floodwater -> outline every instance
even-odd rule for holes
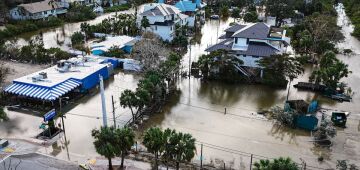
[[[334,140],[334,145],[329,149],[315,148],[311,141],[310,132],[289,129],[278,126],[256,114],[256,111],[269,108],[275,105],[282,105],[286,98],[287,89],[275,89],[260,85],[226,84],[219,82],[204,82],[197,78],[182,79],[178,84],[180,93],[171,97],[161,113],[151,115],[149,119],[142,124],[136,132],[140,135],[146,129],[152,126],[158,126],[164,128],[172,128],[182,132],[191,133],[197,140],[197,154],[193,161],[200,162],[200,143],[204,143],[203,152],[204,163],[211,163],[222,166],[223,159],[227,167],[231,166],[236,169],[248,168],[250,164],[250,154],[254,154],[254,162],[261,158],[272,158],[282,156],[288,156],[300,164],[303,159],[307,164],[307,169],[317,169],[312,167],[334,168],[336,160],[347,159],[359,164],[360,160],[360,98],[357,94],[360,90],[360,59],[360,42],[347,33],[352,30],[352,26],[348,24],[348,19],[339,7],[339,25],[342,25],[346,39],[338,47],[351,48],[356,54],[350,56],[338,55],[338,58],[345,62],[354,73],[344,80],[354,91],[353,101],[341,103],[327,99],[316,93],[298,90],[294,88],[290,89],[290,99],[303,99],[309,101],[317,99],[323,107],[327,108],[350,111],[351,115],[346,129],[338,129],[338,133]],[[65,121],[67,144],[66,148],[64,136],[57,144],[40,151],[62,158],[81,162],[97,156],[92,141],[91,130],[102,125],[100,96],[97,89],[91,95],[83,98],[71,104],[65,109],[67,113]],[[111,94],[115,99],[115,114],[117,125],[122,125],[131,117],[129,109],[120,108],[118,97],[123,89],[134,89],[140,77],[133,74],[119,72],[111,79],[107,81],[105,86],[107,103],[108,123],[112,124]],[[10,122],[0,124],[0,137],[32,137],[41,132],[38,128],[43,119],[28,114],[9,112]],[[220,36],[222,31],[234,20],[230,19],[226,21],[207,21],[201,30],[201,44],[193,44],[183,58],[183,66],[186,71],[190,62],[197,60],[200,55],[205,53],[204,49],[217,41],[216,37]],[[44,33],[44,43],[56,46],[56,35],[61,34],[62,28],[57,28]],[[65,26],[66,37],[65,41],[69,42],[68,34],[79,30],[79,23],[72,26]],[[304,74],[294,81],[294,85],[297,81],[307,81],[313,66],[307,66]],[[322,164],[317,161],[318,156],[326,158]]]

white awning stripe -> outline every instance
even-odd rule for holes
[[[26,84],[17,83],[15,82],[14,84],[10,85],[4,89],[4,92],[34,98],[44,100],[48,100],[52,101],[80,86],[81,82],[74,80],[68,80],[62,83],[61,83],[56,86],[51,88],[47,87],[41,87],[36,85]]]

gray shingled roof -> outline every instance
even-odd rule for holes
[[[25,4],[21,4],[17,6],[22,7],[26,10],[31,13],[36,13],[46,11],[62,8],[64,8],[64,7],[63,3],[62,3],[55,1],[54,0],[53,7],[50,3],[49,5],[50,0],[46,0],[38,2],[37,2]]]
[[[268,57],[275,54],[279,52],[280,51],[266,43],[262,42],[250,42],[248,47],[246,51],[236,51],[235,50],[236,54],[244,55],[255,56]]]
[[[149,10],[145,11],[139,15],[146,16],[167,16],[173,14],[180,14],[181,12],[180,10],[173,6],[165,4],[151,4],[157,6]]]
[[[228,27],[230,28],[225,29],[225,32],[235,32],[245,27],[246,27],[246,25],[242,25],[235,23],[237,24],[233,24],[235,25]]]
[[[259,22],[261,23],[258,23],[244,27],[234,33],[232,37],[244,38],[259,39],[266,39],[268,36],[270,28],[265,23]]]
[[[231,38],[227,39],[226,39],[217,44],[211,46],[206,49],[205,50],[205,51],[210,52],[211,52],[221,49],[227,50],[231,50],[232,48],[233,43],[233,39]]]

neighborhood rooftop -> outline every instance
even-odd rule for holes
[[[177,14],[181,12],[180,10],[173,6],[165,4],[150,3],[145,6],[144,7],[144,12],[139,15],[148,16],[159,16],[159,15],[163,16],[167,16],[173,14]],[[149,10],[148,10],[149,8],[153,8]]]
[[[26,10],[31,13],[36,13],[40,12],[47,11],[59,8],[63,8],[65,6],[60,2],[54,1],[52,6],[51,0],[45,0],[43,1],[37,2],[25,4],[20,4],[19,6],[24,8]]]

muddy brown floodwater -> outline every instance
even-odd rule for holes
[[[360,164],[360,96],[356,93],[360,92],[360,54],[360,42],[349,34],[353,28],[344,14],[344,10],[339,7],[339,23],[346,38],[344,42],[339,44],[339,48],[350,48],[356,53],[350,56],[338,55],[338,58],[345,62],[354,73],[344,80],[354,91],[353,101],[341,103],[325,98],[318,94],[312,92],[300,91],[294,88],[290,88],[290,99],[304,99],[308,101],[318,99],[322,107],[327,108],[350,111],[351,115],[346,129],[338,129],[338,133],[334,140],[334,144],[330,149],[322,148],[316,148],[311,141],[310,132],[285,128],[279,126],[256,114],[258,110],[270,108],[275,105],[282,105],[286,98],[287,89],[274,89],[263,85],[226,84],[219,82],[205,82],[195,78],[183,79],[178,83],[179,95],[173,95],[161,113],[151,115],[149,119],[142,124],[137,131],[140,137],[144,130],[153,126],[158,126],[164,128],[171,128],[184,132],[191,133],[197,140],[197,154],[193,162],[200,162],[200,143],[204,144],[203,150],[204,162],[223,166],[222,159],[226,165],[238,169],[248,168],[250,164],[250,155],[253,154],[255,162],[260,158],[273,158],[281,156],[288,156],[300,164],[303,159],[307,164],[307,169],[318,169],[313,167],[334,168],[337,160],[347,159],[354,163]],[[93,144],[93,140],[90,133],[91,129],[100,127],[102,123],[100,97],[96,88],[92,94],[79,100],[65,108],[67,112],[65,123],[67,141],[68,145],[65,147],[64,137],[51,147],[42,149],[41,152],[47,153],[63,159],[82,162],[90,158],[97,157]],[[116,119],[117,125],[122,125],[131,118],[130,111],[119,106],[119,94],[125,89],[135,89],[140,77],[133,74],[118,72],[113,78],[106,82],[106,91],[108,122],[112,123],[111,95],[114,95],[116,103]],[[0,137],[31,138],[41,131],[38,128],[43,119],[27,114],[9,111],[10,122],[0,124]],[[193,44],[183,58],[183,64],[184,70],[188,70],[189,62],[197,60],[207,46],[216,43],[217,39],[233,19],[225,21],[207,21],[201,30],[201,44]],[[68,48],[56,42],[58,33],[65,32],[65,45],[68,40],[69,32],[79,31],[79,23],[63,27],[49,30],[43,32],[45,45]],[[307,81],[313,67],[308,65],[304,74],[294,81],[294,85],[299,81]],[[326,159],[320,164],[317,160],[320,155]],[[223,114],[226,107],[227,113]],[[92,22],[101,22],[97,20]]]

